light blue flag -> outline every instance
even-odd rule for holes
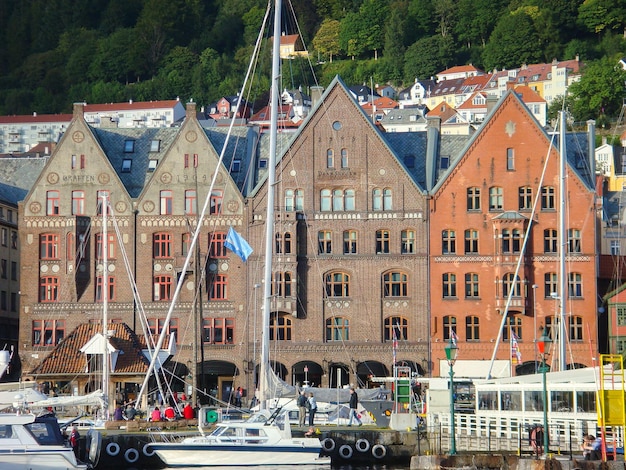
[[[238,256],[245,262],[250,255],[253,251],[253,250],[244,238],[231,227],[230,227],[225,241],[224,246]]]

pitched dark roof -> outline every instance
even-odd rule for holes
[[[86,374],[86,356],[80,350],[94,335],[101,332],[101,323],[85,323],[78,326],[75,330],[53,349],[51,353],[37,366],[32,371],[32,375],[62,375],[69,374],[73,375]],[[114,332],[110,340],[110,344],[120,351],[115,367],[114,374],[141,374],[147,372],[149,364],[142,352],[142,344],[130,327],[124,323],[112,323],[107,327]]]

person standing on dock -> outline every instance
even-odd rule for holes
[[[307,401],[307,399],[305,391],[303,389],[298,397],[297,402],[299,413],[299,426],[304,426],[306,421]]]
[[[314,417],[317,409],[317,405],[316,400],[313,393],[309,393],[308,403],[309,405],[309,426],[313,426],[314,424]]]
[[[358,402],[358,395],[353,387],[350,387],[350,398],[349,405],[350,409],[348,426],[351,426],[354,418],[357,421],[359,426],[363,425],[357,412]]]

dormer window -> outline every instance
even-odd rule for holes
[[[133,153],[134,151],[134,145],[135,141],[133,140],[125,140],[124,145],[124,153]]]
[[[124,159],[122,165],[121,173],[126,173],[131,171],[132,161],[131,159]]]
[[[159,152],[160,150],[160,140],[153,140],[151,141],[150,152]]]

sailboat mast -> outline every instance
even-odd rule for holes
[[[560,150],[559,167],[559,231],[558,229],[560,250],[559,257],[559,293],[558,300],[559,304],[558,335],[559,357],[559,370],[563,371],[567,369],[566,360],[566,314],[565,314],[567,295],[567,279],[565,262],[567,251],[567,237],[565,220],[566,214],[566,161],[567,157],[566,144],[566,120],[564,111],[560,111],[560,139],[559,146]]]
[[[101,293],[103,302],[102,329],[103,341],[103,348],[102,369],[103,367],[102,380],[103,404],[104,417],[108,420],[109,416],[109,367],[108,344],[108,251],[107,214],[108,207],[107,194],[103,192],[101,205],[102,217],[101,249],[102,263],[102,289]]]
[[[281,0],[275,0],[273,44],[272,55],[272,72],[270,106],[270,140],[268,162],[267,195],[265,247],[264,288],[264,298],[262,316],[260,369],[259,378],[259,397],[261,410],[266,408],[269,366],[269,330],[272,275],[272,262],[274,231],[274,195],[277,140],[278,112],[279,102],[278,98],[280,74],[280,48],[281,26]]]

